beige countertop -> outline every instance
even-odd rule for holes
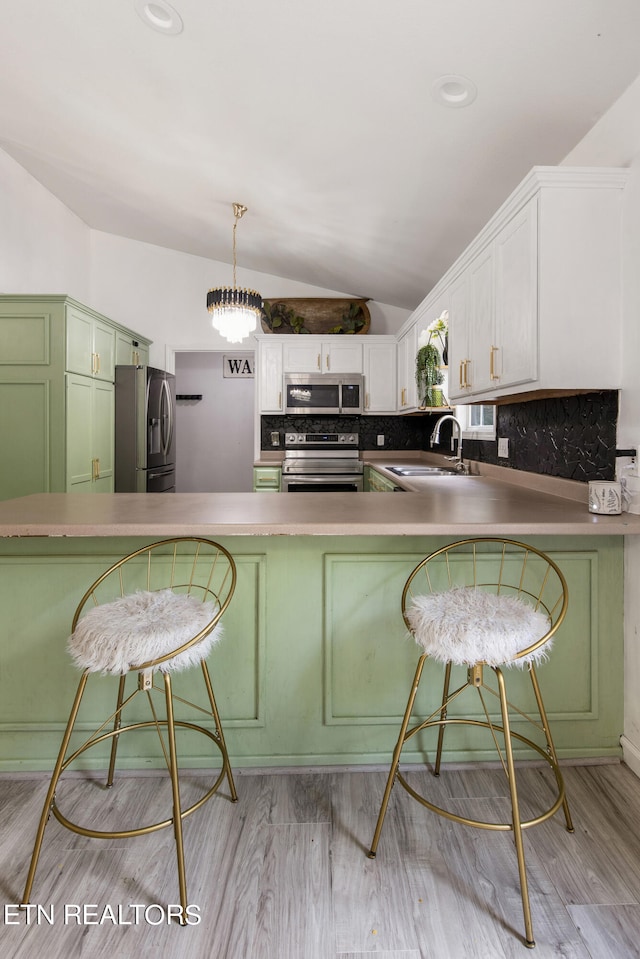
[[[255,535],[445,535],[455,537],[470,535],[506,535],[516,537],[531,535],[619,535],[640,533],[640,515],[598,516],[588,513],[586,502],[575,498],[574,492],[559,485],[561,495],[523,485],[522,477],[509,477],[510,482],[484,475],[480,476],[434,477],[421,481],[420,492],[384,494],[322,493],[287,494],[267,493],[102,494],[36,494],[0,503],[0,537],[70,536],[130,536],[153,537],[193,534],[209,536]]]

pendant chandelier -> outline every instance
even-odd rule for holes
[[[233,233],[233,287],[217,287],[210,290],[207,295],[207,309],[212,315],[212,325],[222,336],[232,343],[240,342],[256,329],[257,322],[262,310],[262,296],[254,290],[238,288],[236,284],[236,230],[238,221],[248,209],[240,203],[233,203],[234,218]]]

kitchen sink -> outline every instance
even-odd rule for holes
[[[390,466],[389,470],[397,475],[406,477],[415,476],[434,476],[443,475],[454,476],[459,475],[457,471],[450,468],[435,466],[420,466],[410,467]]]

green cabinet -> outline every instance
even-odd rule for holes
[[[149,349],[147,341],[141,340],[139,336],[123,329],[116,331],[116,365],[148,365],[149,361]]]
[[[66,377],[67,429],[66,461],[67,465],[67,492],[114,492],[114,384],[68,373]]]
[[[115,364],[116,356],[114,327],[87,310],[71,304],[66,305],[66,371],[111,382],[115,381]]]
[[[254,467],[253,474],[253,491],[256,492],[260,491],[277,492],[281,491],[281,467]]]
[[[114,471],[114,384],[116,363],[134,363],[138,350],[139,362],[147,362],[149,341],[65,295],[0,295],[0,441],[3,452],[3,468],[0,472],[0,500],[41,492],[89,491],[94,492],[112,492]]]
[[[397,488],[397,484],[372,468],[372,467],[365,467],[364,484],[364,490],[370,492],[392,492]]]

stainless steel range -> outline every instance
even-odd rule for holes
[[[285,457],[282,469],[282,492],[295,492],[328,491],[335,492],[357,492],[363,490],[363,465],[358,455],[359,437],[358,433],[285,433]]]

